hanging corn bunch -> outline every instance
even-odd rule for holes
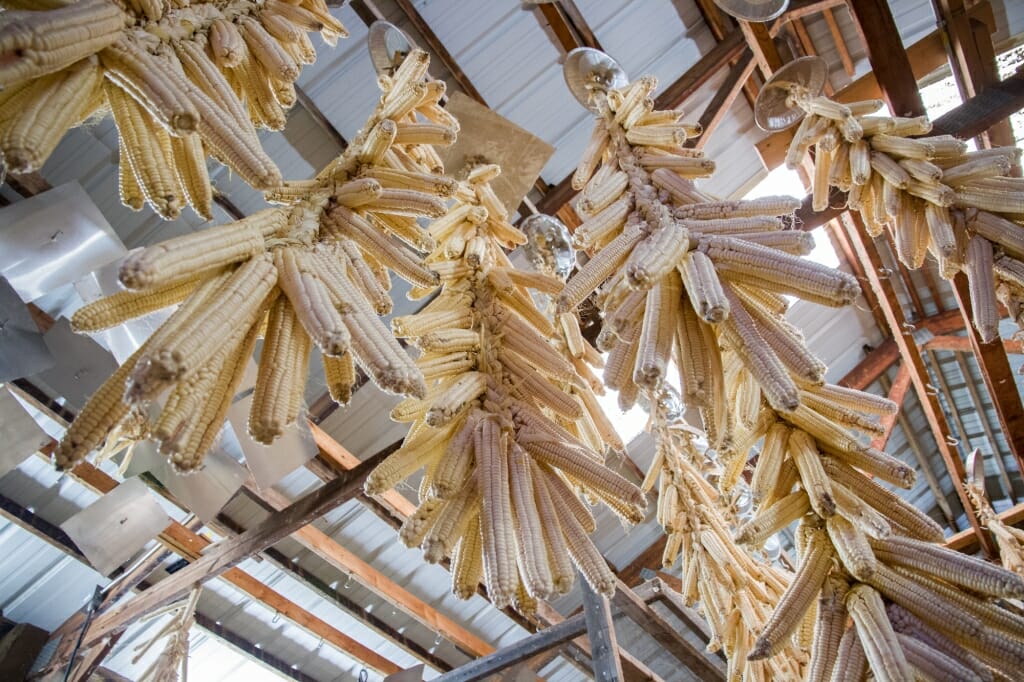
[[[815,211],[827,208],[831,186],[847,192],[847,207],[859,212],[870,235],[877,238],[887,228],[892,233],[898,259],[913,270],[921,267],[930,252],[937,260],[941,274],[948,279],[964,271],[969,283],[974,325],[986,343],[998,338],[997,292],[1014,309],[1024,298],[1024,227],[1018,222],[1024,215],[1024,180],[1007,176],[1012,166],[1020,162],[1021,149],[1010,147],[968,152],[965,142],[948,135],[929,135],[932,126],[926,117],[906,118],[877,114],[885,103],[873,100],[842,104],[831,101],[787,73],[818,68],[816,62],[797,61],[766,85],[767,98],[804,114],[786,156],[787,167],[797,168],[814,149],[813,206]]]
[[[596,590],[606,594],[614,593],[615,577],[587,535],[596,527],[590,511],[578,496],[581,489],[592,500],[604,502],[628,523],[642,521],[646,500],[639,489],[604,466],[605,444],[619,442],[589,387],[577,374],[568,354],[560,352],[547,340],[555,334],[554,324],[533,302],[530,291],[557,293],[562,281],[546,274],[517,271],[502,250],[524,243],[526,237],[508,222],[508,214],[488,184],[501,170],[492,164],[475,167],[461,185],[449,214],[431,224],[430,232],[437,245],[429,260],[443,282],[438,296],[418,313],[393,319],[393,331],[422,350],[417,364],[429,384],[426,396],[401,402],[392,413],[392,419],[413,423],[402,447],[367,477],[366,490],[372,494],[383,492],[424,468],[418,508],[402,527],[400,537],[407,546],[421,546],[430,563],[452,556],[453,592],[463,599],[474,594],[482,577],[492,602],[499,607],[512,603],[525,614],[535,610],[536,600],[567,592],[574,582],[573,563]]]
[[[426,389],[422,373],[378,318],[391,310],[389,270],[419,287],[433,287],[439,279],[418,253],[433,248],[433,239],[416,222],[417,217],[437,218],[446,212],[445,200],[456,192],[457,182],[434,174],[436,153],[429,145],[454,141],[455,126],[419,121],[419,113],[434,106],[444,90],[436,81],[424,82],[429,58],[421,51],[414,51],[392,78],[381,79],[385,94],[357,140],[313,180],[287,183],[270,197],[285,205],[264,210],[239,221],[163,242],[129,256],[121,266],[120,279],[127,290],[86,305],[74,314],[71,325],[78,331],[97,331],[163,307],[180,304],[176,311],[93,396],[63,438],[55,454],[57,465],[66,469],[95,449],[131,411],[170,389],[169,396],[149,432],[178,469],[198,467],[220,429],[258,335],[264,338],[249,425],[250,434],[259,442],[270,443],[296,420],[301,410],[310,353],[322,353],[330,393],[339,403],[348,401],[358,364],[383,391],[424,397]]]
[[[673,410],[678,410],[679,405],[671,389],[663,389],[652,403],[651,432],[655,439],[656,453],[642,487],[646,492],[658,485],[658,520],[668,536],[662,560],[663,566],[670,570],[681,559],[682,595],[689,606],[699,603],[712,635],[708,651],[724,650],[729,666],[727,679],[802,679],[807,656],[802,650],[807,644],[785,646],[778,657],[749,663],[745,658],[792,578],[791,574],[753,557],[736,543],[721,504],[722,496],[704,477],[705,455],[698,450],[692,431]]]
[[[693,129],[679,121],[679,113],[652,111],[653,78],[610,90],[596,77],[576,94],[599,114],[595,131],[573,182],[584,191],[576,207],[584,218],[575,239],[592,256],[561,293],[560,308],[567,311],[593,292],[605,316],[598,346],[609,351],[604,383],[620,391],[620,402],[629,406],[641,390],[652,396],[665,380],[670,360],[678,366],[685,404],[700,409],[704,427],[724,466],[718,485],[724,493],[735,489],[747,465],[750,447],[765,439],[749,483],[757,514],[737,529],[736,542],[754,547],[795,522],[799,567],[750,647],[732,650],[752,661],[767,659],[793,647],[810,649],[808,679],[862,679],[869,668],[877,679],[913,680],[915,670],[926,676],[952,670],[954,679],[990,679],[994,670],[1011,678],[1024,660],[1024,618],[997,605],[996,599],[1024,595],[1024,580],[1012,573],[939,546],[943,532],[933,520],[878,483],[911,487],[914,470],[863,442],[857,434],[877,434],[880,428],[871,416],[896,410],[888,400],[824,383],[825,366],[809,352],[800,333],[786,322],[784,293],[835,306],[847,305],[858,292],[853,278],[800,260],[807,247],[805,234],[782,229],[776,215],[795,209],[794,201],[721,202],[696,189],[689,178],[710,174],[711,164],[680,146]],[[646,483],[673,466],[665,486],[669,501],[659,501],[662,523],[683,526],[705,519],[679,519],[679,493],[699,495],[699,487],[683,490],[669,484],[689,472],[678,460],[662,456]],[[764,667],[730,664],[748,679],[767,679]],[[719,609],[713,595],[699,596],[705,612]]]
[[[212,192],[207,171],[206,155],[214,156],[256,189],[268,189],[281,183],[280,172],[261,147],[254,126],[280,131],[285,125],[285,112],[296,100],[294,84],[302,64],[312,64],[317,54],[306,33],[317,30],[330,45],[347,33],[322,0],[201,2],[82,0],[68,4],[31,0],[3,0],[5,10],[0,16],[0,155],[8,171],[21,173],[39,170],[67,130],[110,109],[119,131],[121,201],[136,211],[146,202],[164,219],[174,219],[187,204],[205,219],[212,217]]]

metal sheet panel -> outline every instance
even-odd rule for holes
[[[22,403],[13,396],[7,388],[0,384],[0,444],[0,478],[13,469],[51,440],[48,435],[26,410]]]
[[[137,478],[130,478],[68,520],[61,524],[61,528],[68,534],[94,567],[103,575],[108,575],[131,558],[159,534],[171,521],[144,483]]]
[[[4,226],[3,249],[0,253],[0,271],[25,301],[30,301],[73,281],[125,253],[125,248],[103,215],[78,183],[74,182],[56,187],[39,195],[0,209],[0,221]]]
[[[11,285],[4,278],[0,277],[0,382],[36,374],[53,367],[56,361],[43,340],[43,336],[29,312],[25,304]]]

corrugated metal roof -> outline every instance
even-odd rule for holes
[[[557,148],[541,175],[546,183],[557,183],[572,170],[590,132],[591,118],[569,95],[561,75],[561,51],[531,9],[518,3],[461,3],[456,0],[415,0],[414,4],[491,107]],[[632,75],[655,74],[662,90],[715,45],[693,1],[637,0],[626,3],[580,0],[576,3],[601,43]],[[480,597],[462,602],[449,595],[447,571],[423,563],[417,551],[401,547],[392,528],[355,501],[324,517],[317,526],[406,589],[496,647],[508,645],[527,633]],[[101,576],[16,526],[0,524],[0,606],[7,617],[53,629],[84,603]],[[167,224],[146,211],[134,214],[117,202],[116,136],[110,119],[70,132],[42,172],[54,185],[78,179],[129,248],[203,228],[206,224],[189,211]],[[220,581],[213,581],[199,603],[203,614],[317,680],[354,679],[360,667],[349,658]],[[331,50],[314,35],[319,61],[303,69],[299,84],[346,139],[353,139],[380,95],[364,44],[366,28],[348,6],[333,9],[353,35]],[[811,346],[830,366],[829,379],[840,378],[863,358],[865,345],[877,346],[882,339],[867,311],[853,307],[839,311],[802,303],[793,307],[789,318],[806,332]],[[753,123],[749,105],[740,97],[705,148],[720,170],[702,186],[719,195],[742,195],[765,175],[752,144],[763,136]],[[375,616],[455,665],[469,658],[385,601],[294,541],[283,540],[275,548],[331,588],[371,610]],[[34,457],[0,481],[0,492],[52,523],[60,523],[96,498],[94,494]],[[405,429],[386,417],[396,399],[366,385],[346,408],[334,411],[321,426],[362,459],[400,438]],[[404,666],[414,659],[270,562],[249,560],[242,567],[331,624]],[[261,138],[286,178],[306,178],[338,151],[307,113],[296,108],[284,133],[261,133]],[[244,658],[209,635],[196,631],[192,637],[192,668],[210,679],[273,679],[278,675]],[[891,454],[913,465],[916,461],[908,437],[916,440],[956,513],[960,513],[951,484],[915,395],[910,394],[904,406],[910,435],[897,425],[888,446]],[[617,569],[628,565],[662,534],[653,519],[627,531],[606,509],[598,509],[595,542]],[[620,643],[667,680],[688,679],[676,661],[637,628],[620,620],[616,628]],[[948,381],[971,445],[983,445],[984,433],[957,364],[943,353],[939,368]],[[910,45],[936,28],[930,0],[901,0],[893,5],[903,42]],[[106,663],[112,669],[133,678],[153,657],[132,665],[133,650],[163,624],[160,619],[130,628]],[[210,172],[218,187],[245,212],[264,207],[261,196],[214,162]],[[848,81],[825,21],[816,17],[805,20],[810,35],[829,65],[836,88]],[[1000,25],[999,40],[1024,30],[1024,5],[998,0],[992,4]],[[860,75],[868,69],[863,48],[845,8],[834,10]],[[239,495],[224,511],[246,528],[266,515],[253,501]],[[320,484],[308,471],[298,470],[278,484],[277,489],[295,499]],[[691,119],[697,119],[723,79],[723,73],[706,83],[685,106]],[[937,516],[934,498],[922,476],[911,490],[898,493]],[[651,437],[643,433],[630,443],[629,454],[643,469],[652,457]],[[579,680],[581,673],[561,659],[541,671],[548,680]],[[392,3],[381,3],[390,19],[415,36],[416,32]],[[914,275],[928,315],[938,311],[919,274]],[[1001,437],[996,440],[1016,486],[1022,481]],[[579,606],[578,591],[554,603],[563,614]],[[415,309],[396,284],[396,315]],[[991,424],[998,424],[984,389],[982,411]],[[308,394],[311,399],[323,391],[323,383],[313,378]],[[942,287],[941,308],[955,305],[947,287]],[[216,224],[230,219],[219,207],[214,207]],[[978,382],[977,366],[967,357],[972,380]],[[6,187],[0,190],[9,201],[20,199]],[[442,77],[448,74],[435,62],[431,72]],[[1018,370],[1024,358],[1011,356],[1012,368]],[[869,391],[885,393],[877,382]]]

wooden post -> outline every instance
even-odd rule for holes
[[[587,631],[588,625],[584,614],[579,614],[536,633],[491,654],[477,659],[435,678],[435,682],[472,682],[485,679],[492,675],[529,659],[536,655],[569,641]]]
[[[611,612],[607,598],[596,593],[587,582],[581,573],[576,579],[582,590],[583,608],[588,636],[590,640],[594,678],[596,682],[622,682],[623,676]]]
[[[946,465],[969,522],[973,528],[980,531],[980,523],[970,504],[964,485],[965,471],[963,462],[950,444],[950,430],[938,400],[928,389],[928,374],[921,352],[906,329],[907,321],[897,299],[892,283],[888,277],[883,277],[884,265],[878,252],[857,215],[848,212],[842,215],[853,245],[865,267],[865,271],[875,291],[901,356],[908,367],[915,390],[935,437],[936,443]],[[997,557],[997,548],[986,534],[982,543],[987,555]]]
[[[362,463],[359,467],[340,474],[337,479],[319,488],[280,512],[272,514],[261,523],[237,537],[218,543],[196,561],[135,598],[115,607],[95,620],[84,646],[92,645],[108,634],[122,630],[141,617],[184,596],[195,586],[223,573],[247,557],[277,542],[356,496],[367,476],[384,458],[379,455]]]

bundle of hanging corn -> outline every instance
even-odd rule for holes
[[[146,202],[164,219],[175,219],[186,204],[209,220],[212,196],[207,169],[206,154],[218,159],[256,189],[269,189],[282,181],[278,169],[262,148],[253,125],[279,131],[285,125],[285,110],[297,100],[294,85],[302,64],[312,64],[317,55],[307,33],[318,30],[330,45],[347,33],[322,0],[304,0],[300,2],[237,0],[229,2],[165,2],[161,0],[80,0],[68,4],[46,0],[3,0],[0,16],[0,154],[8,172],[21,173],[39,170],[68,129],[110,110],[119,130],[121,200],[136,211]]]
[[[1000,561],[1004,567],[1020,575],[1024,575],[1024,531],[1014,527],[1003,521],[993,508],[985,488],[984,462],[980,450],[976,448],[967,459],[966,468],[969,474],[965,484],[965,490],[977,516],[981,526],[991,532],[999,549]]]
[[[681,145],[694,130],[674,111],[653,111],[653,79],[643,78],[617,91],[593,87],[590,98],[599,113],[595,132],[574,181],[584,191],[576,209],[584,216],[576,241],[592,255],[561,294],[562,311],[569,310],[594,291],[605,314],[599,345],[609,353],[604,379],[628,406],[640,390],[653,391],[664,381],[671,360],[678,365],[685,403],[699,409],[709,438],[725,464],[719,487],[732,490],[748,463],[748,450],[764,436],[751,484],[758,511],[738,532],[736,541],[753,546],[800,519],[796,542],[801,564],[751,648],[742,652],[752,661],[774,656],[812,627],[809,679],[862,679],[869,665],[876,678],[908,680],[946,670],[957,679],[979,679],[997,673],[1012,675],[1024,661],[1024,618],[998,604],[997,599],[1024,595],[1024,580],[1009,571],[940,547],[942,532],[935,522],[879,483],[910,487],[914,470],[862,441],[856,433],[877,433],[879,426],[868,416],[896,410],[890,401],[824,383],[825,366],[808,350],[800,333],[785,321],[785,294],[835,306],[848,305],[859,290],[853,277],[799,258],[810,247],[806,233],[786,229],[775,215],[794,210],[796,200],[720,201],[696,189],[689,178],[710,173],[712,164]],[[746,678],[767,679],[763,667],[745,667]],[[678,507],[662,513],[663,520],[678,519]],[[717,604],[701,600],[709,619]]]
[[[1020,162],[1021,150],[1013,146],[968,152],[966,143],[949,135],[929,135],[933,127],[927,117],[904,118],[877,113],[885,106],[880,99],[841,104],[786,80],[783,73],[769,85],[787,92],[787,104],[805,113],[787,152],[786,165],[796,169],[813,148],[813,209],[819,212],[828,206],[830,188],[835,187],[847,192],[847,207],[858,211],[870,236],[879,237],[887,227],[892,234],[898,259],[911,269],[921,268],[929,251],[938,262],[941,275],[948,279],[963,271],[968,278],[974,325],[986,343],[998,338],[999,311],[996,299],[1003,299],[1021,325],[1020,305],[1024,298],[1024,200],[1024,179],[1008,176],[1012,167]]]
[[[429,60],[424,52],[414,51],[392,78],[382,78],[383,98],[356,141],[313,180],[288,183],[270,197],[284,206],[269,208],[239,221],[159,243],[129,256],[121,266],[120,279],[127,290],[86,305],[74,314],[71,325],[78,331],[97,331],[166,306],[181,305],[93,396],[66,433],[55,454],[58,467],[67,468],[96,448],[130,412],[171,390],[159,416],[150,425],[150,434],[179,469],[198,467],[220,429],[257,338],[264,337],[248,430],[258,442],[270,443],[297,419],[302,405],[309,357],[314,348],[322,354],[331,396],[341,403],[349,399],[357,363],[378,386],[389,392],[423,397],[427,389],[420,371],[377,316],[391,311],[389,270],[419,287],[433,286],[440,280],[418,253],[433,248],[433,239],[415,222],[418,217],[438,218],[446,212],[446,200],[456,192],[456,181],[432,174],[438,155],[429,145],[452,143],[458,123],[421,121],[420,114],[434,112],[444,84],[424,81]]]
[[[588,537],[596,522],[578,492],[604,503],[630,524],[643,519],[646,502],[642,491],[604,465],[605,444],[621,445],[586,382],[579,377],[569,357],[548,341],[555,333],[554,323],[534,304],[530,291],[557,293],[563,283],[553,276],[515,269],[502,250],[525,242],[525,236],[508,222],[508,214],[488,184],[501,170],[495,165],[475,167],[460,186],[450,212],[429,227],[437,248],[430,257],[431,268],[442,276],[438,296],[418,313],[393,319],[393,330],[422,351],[417,363],[429,385],[427,395],[398,404],[391,418],[413,423],[402,447],[367,477],[366,490],[377,494],[425,469],[419,488],[419,506],[400,531],[404,544],[423,547],[426,560],[434,563],[452,555],[453,592],[463,599],[474,594],[482,576],[492,603],[532,613],[538,600],[569,591],[574,581],[573,562],[596,591],[612,594],[616,578]],[[586,345],[576,329],[571,338]],[[572,325],[574,316],[558,323]]]
[[[754,557],[735,542],[732,532],[734,526],[724,508],[724,498],[704,476],[708,461],[698,447],[692,429],[677,415],[673,415],[665,394],[669,389],[663,389],[658,399],[651,401],[651,430],[657,451],[641,488],[646,492],[658,484],[658,520],[668,536],[662,559],[664,568],[671,569],[677,560],[681,560],[682,594],[688,605],[707,604],[704,613],[712,636],[708,651],[724,650],[728,663],[727,679],[802,679],[812,629],[801,628],[799,645],[785,645],[778,656],[750,663],[746,657],[792,578],[792,574]],[[759,671],[746,673],[748,667]]]

